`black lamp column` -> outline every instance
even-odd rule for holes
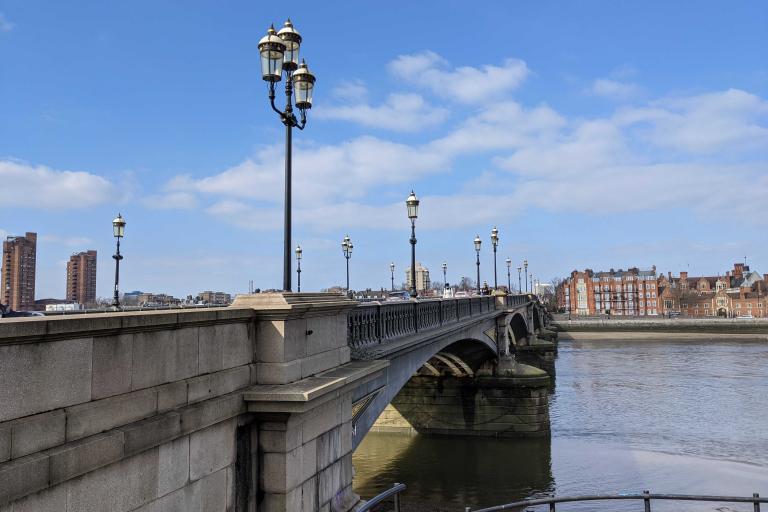
[[[419,201],[412,190],[406,201],[408,217],[410,218],[412,228],[410,241],[411,247],[411,275],[410,292],[412,297],[417,297],[416,280],[416,266],[415,249],[417,241],[415,235],[415,221],[418,215],[418,211]]]
[[[300,281],[301,273],[301,268],[302,250],[300,246],[301,245],[297,245],[295,251],[297,263],[297,292],[301,293],[301,279]]]
[[[274,27],[269,28],[265,37],[260,40],[258,46],[261,59],[262,78],[269,83],[269,98],[272,109],[277,113],[286,128],[285,149],[285,190],[283,291],[291,291],[291,209],[292,137],[293,127],[303,130],[306,124],[306,111],[311,108],[313,88],[316,79],[303,61],[299,65],[299,51],[302,39],[289,19],[279,32],[275,32]],[[281,111],[275,106],[275,84],[281,80],[283,72],[285,72],[286,84],[285,88],[286,98],[286,107]],[[300,112],[300,121],[293,112],[292,98],[295,92],[295,104]]]
[[[394,278],[395,264],[392,262],[391,264],[390,262],[391,280],[391,291],[393,291],[395,290],[394,283]]]
[[[477,293],[479,296],[481,292],[480,285],[480,259],[479,257],[482,241],[477,234],[474,240],[474,246],[476,253],[477,280]]]
[[[495,226],[491,232],[491,238],[493,249],[494,271],[494,290],[498,290],[497,273],[497,248],[499,241],[498,230]]]
[[[523,265],[524,265],[525,277],[525,292],[528,293],[528,264],[527,259],[525,259]]]
[[[444,285],[444,289],[447,285],[447,263],[443,261],[442,266],[443,273],[444,279],[443,283]]]
[[[518,277],[518,293],[522,293],[522,280],[521,275],[522,267],[517,267]]]
[[[350,288],[349,281],[349,260],[352,254],[353,245],[349,236],[346,234],[342,242],[342,248],[344,256],[346,260],[346,291],[348,295]]]
[[[119,296],[119,264],[123,257],[120,253],[120,240],[124,235],[124,233],[126,222],[119,213],[118,217],[113,220],[113,234],[116,239],[116,254],[112,256],[115,260],[115,275],[114,290],[113,307],[120,307]]]
[[[512,260],[508,258],[505,261],[507,267],[508,287],[508,293],[512,294],[511,283],[511,268]]]

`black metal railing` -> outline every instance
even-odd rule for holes
[[[393,508],[394,512],[400,512],[400,498],[399,494],[406,489],[406,485],[401,483],[395,483],[393,487],[381,493],[368,501],[361,507],[357,509],[357,512],[369,512],[375,510],[375,507],[391,497],[393,498]]]
[[[361,303],[348,314],[348,345],[354,349],[362,349],[405,336],[427,331],[496,310],[496,296],[481,296],[463,298],[416,300],[397,302],[373,302]],[[505,298],[507,307],[523,306],[535,299],[528,295],[512,295]]]
[[[548,504],[549,512],[556,512],[556,503],[564,503],[589,501],[628,500],[642,500],[644,504],[644,512],[651,512],[651,500],[690,501],[736,503],[753,503],[754,512],[760,512],[760,503],[768,503],[768,498],[760,498],[759,494],[755,493],[750,497],[722,496],[691,495],[677,494],[652,494],[647,490],[640,494],[596,495],[554,497],[521,501],[479,509],[474,509],[465,506],[465,512],[494,512],[513,509],[518,510],[525,510],[529,507]]]

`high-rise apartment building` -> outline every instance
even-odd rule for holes
[[[17,311],[34,309],[35,303],[36,242],[37,238],[36,233],[27,232],[25,236],[10,236],[3,243],[2,269],[0,275],[0,302]]]
[[[97,253],[95,249],[71,255],[70,259],[67,265],[66,300],[73,301],[85,305],[94,304],[96,300],[96,281]]]
[[[416,266],[416,280],[415,284],[417,292],[423,292],[431,288],[431,283],[429,275],[429,270],[419,262]],[[411,271],[410,266],[406,268],[406,288],[410,289],[411,283]]]

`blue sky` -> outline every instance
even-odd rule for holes
[[[344,282],[344,262],[339,244],[346,232],[355,243],[350,276],[354,288],[388,286],[390,260],[396,263],[398,281],[409,258],[409,228],[404,201],[412,187],[421,199],[417,256],[440,279],[440,262],[447,261],[449,282],[475,273],[472,240],[477,232],[484,238],[482,279],[492,279],[489,233],[494,224],[500,229],[499,261],[529,259],[531,272],[543,281],[578,268],[658,267],[662,271],[717,274],[746,255],[752,268],[768,273],[766,230],[768,205],[768,9],[763,2],[597,2],[440,2],[440,9],[427,2],[293,2],[270,8],[263,2],[51,2],[0,0],[0,236],[39,232],[37,297],[64,296],[66,259],[74,250],[99,250],[98,295],[110,295],[113,266],[110,221],[119,210],[127,220],[121,288],[185,295],[207,289],[243,292],[252,278],[262,289],[281,285],[283,128],[268,106],[266,84],[260,79],[257,44],[271,21],[278,26],[290,15],[304,38],[301,54],[318,78],[308,127],[294,136],[294,240],[304,248],[302,289],[315,290]]]

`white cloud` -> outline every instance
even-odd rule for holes
[[[648,140],[658,146],[693,153],[710,153],[722,151],[735,152],[742,150],[761,149],[768,147],[768,102],[755,95],[736,89],[686,97],[668,98],[654,102],[647,108],[626,109],[619,111],[616,116],[616,122],[627,125],[643,123],[649,127],[646,134]]]
[[[502,66],[488,65],[477,67],[466,66],[451,68],[448,62],[436,53],[429,51],[425,51],[416,54],[400,55],[388,65],[390,72],[402,80],[427,88],[438,96],[463,103],[485,103],[495,100],[518,87],[528,76],[529,70],[525,62],[518,59],[506,59]]]
[[[14,27],[14,25],[6,19],[2,13],[0,13],[0,32],[10,32]]]
[[[21,162],[0,159],[0,206],[30,207],[48,209],[81,209],[100,204],[116,197],[115,186],[105,178],[82,171],[61,171],[42,166],[34,166]]]
[[[366,126],[405,132],[414,132],[424,128],[442,123],[448,116],[448,111],[443,108],[429,106],[419,94],[391,94],[383,105],[373,106],[364,103],[360,103],[343,106],[331,106],[317,109],[316,114],[318,118],[351,121]]]
[[[86,246],[92,245],[95,242],[91,239],[86,237],[68,236],[63,236],[52,234],[43,234],[38,237],[41,242],[62,245],[69,247],[78,247],[82,250],[86,250]]]
[[[181,191],[171,192],[146,197],[142,201],[148,208],[164,210],[165,209],[195,209],[198,205],[198,201],[194,194]]]
[[[624,100],[633,98],[642,94],[642,88],[636,84],[617,81],[610,79],[597,79],[592,84],[588,91],[593,95],[605,97],[617,100]]]
[[[354,81],[349,81],[343,82],[335,87],[332,91],[333,95],[341,100],[353,102],[362,102],[367,98],[368,90],[364,83],[358,79]]]

